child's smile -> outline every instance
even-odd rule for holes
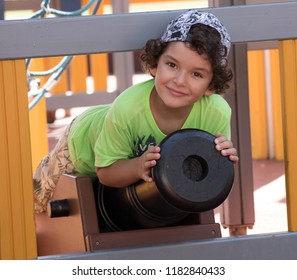
[[[204,95],[210,95],[212,92],[208,90],[210,84],[213,76],[211,65],[209,61],[204,56],[199,54],[191,49],[184,42],[171,42],[159,60],[157,68],[152,69],[152,73],[155,77],[155,85],[159,98],[165,109],[179,109],[192,107],[192,105]]]

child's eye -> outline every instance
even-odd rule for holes
[[[198,78],[202,78],[202,77],[201,73],[197,72],[193,72],[193,76]]]
[[[176,68],[176,64],[172,62],[167,62],[167,65],[172,68]]]

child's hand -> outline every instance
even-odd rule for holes
[[[239,161],[239,157],[237,156],[237,152],[236,148],[233,147],[233,143],[229,140],[228,140],[226,136],[225,136],[220,133],[216,133],[215,135],[216,139],[215,138],[216,149],[222,152],[220,153],[224,156],[228,156],[230,160],[234,162],[235,163]]]
[[[139,157],[139,170],[138,170],[140,178],[147,182],[151,182],[153,181],[151,173],[151,168],[156,165],[157,161],[160,157],[160,147],[158,146],[155,146],[151,147]]]

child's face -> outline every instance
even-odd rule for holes
[[[155,78],[155,85],[157,93],[164,103],[167,106],[171,108],[178,108],[191,106],[204,95],[210,95],[213,93],[208,90],[211,80],[212,82],[213,73],[211,65],[204,55],[203,57],[188,47],[187,47],[185,43],[176,41],[178,42],[171,42],[159,59],[158,66],[150,71]]]

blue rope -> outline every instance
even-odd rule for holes
[[[46,71],[35,71],[37,72],[31,71],[29,72],[30,76],[31,77],[35,77],[39,76],[39,77],[43,76],[47,76],[52,74],[58,70],[59,68],[64,67],[65,67],[66,64],[65,64],[68,59],[71,56],[65,56],[56,66],[51,69],[50,69]],[[71,57],[72,59],[72,56]]]
[[[36,106],[37,104],[42,98],[49,90],[52,87],[57,83],[60,77],[71,61],[73,57],[74,56],[67,56],[69,57],[65,57],[63,65],[58,71],[52,74],[52,75],[45,84],[38,92],[35,96],[34,100],[29,104],[29,110],[30,110]]]
[[[80,15],[91,7],[97,0],[91,0],[90,2],[83,7],[75,11],[67,12],[50,8],[48,9],[51,14],[62,16],[71,16]]]
[[[50,0],[45,0],[41,2],[41,9],[33,14],[30,18],[44,17],[45,14],[51,14],[61,16],[73,16],[80,15],[91,7],[94,3],[99,2],[99,5],[96,4],[97,7],[98,5],[97,11],[102,0],[98,1],[99,0],[92,0],[83,7],[75,11],[73,11],[67,12],[51,8],[50,7]]]
[[[54,67],[46,71],[32,72],[34,71],[28,71],[28,77],[46,76],[51,75],[51,76],[42,88],[36,92],[31,94],[34,96],[34,100],[29,104],[29,110],[35,107],[42,98],[58,81],[60,77],[68,66],[73,58],[73,56],[66,56]],[[50,3],[50,0],[45,0],[41,2],[41,9],[31,16],[30,18],[36,18],[45,17],[45,15],[50,13],[61,16],[68,16],[81,15],[85,11],[91,7],[96,2],[94,9],[93,7],[92,15],[96,14],[102,1],[100,0],[92,0],[82,8],[78,10],[70,12],[65,12],[53,9],[49,7]],[[32,58],[26,59],[26,66],[28,70]]]
[[[30,18],[33,18],[44,17],[46,13],[45,9],[40,9],[40,10],[33,14]],[[45,0],[41,2],[41,7],[48,7],[50,3],[50,0]]]

